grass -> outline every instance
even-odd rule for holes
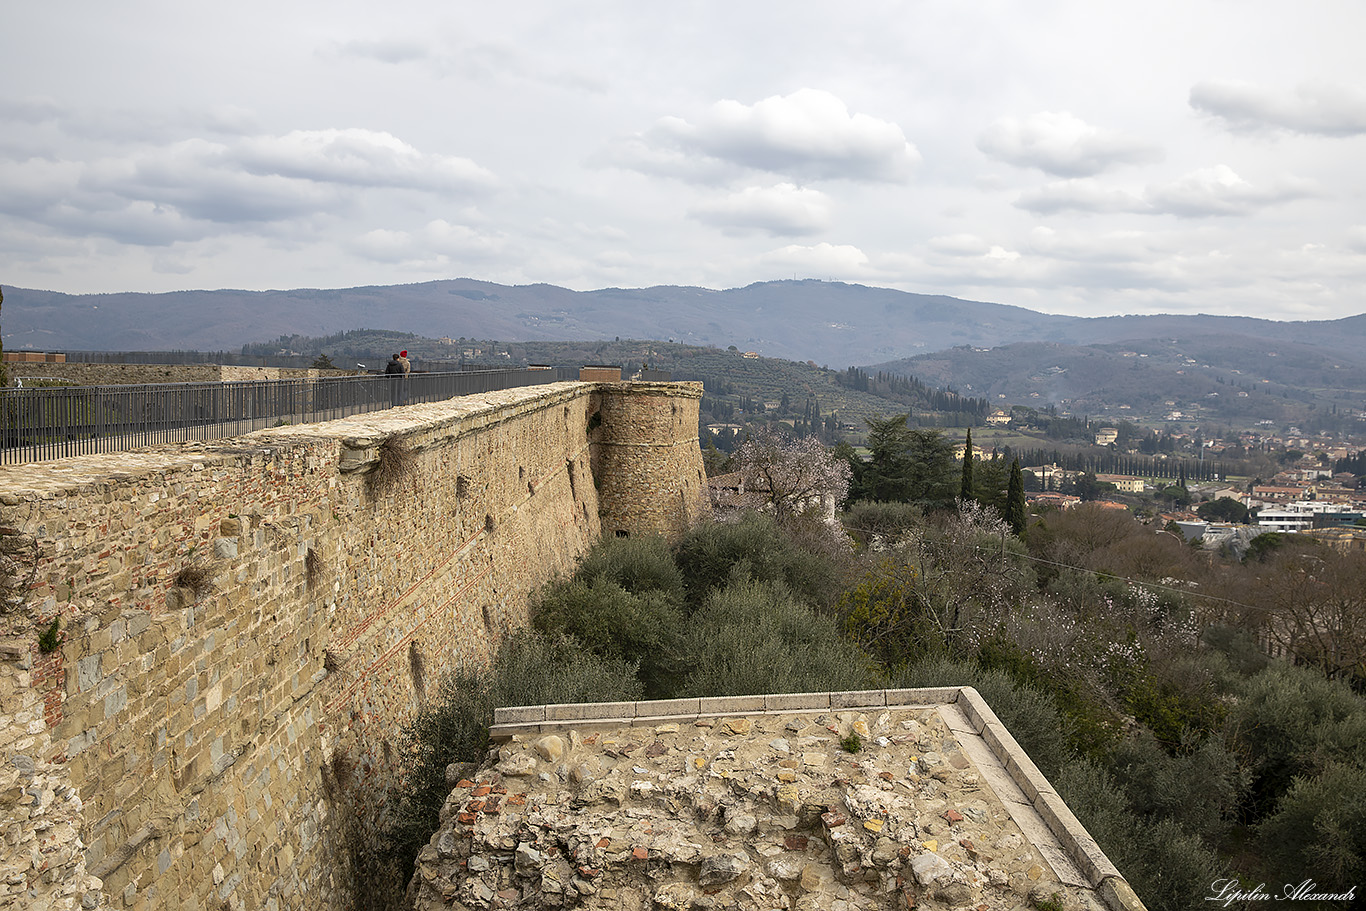
[[[191,590],[196,600],[214,591],[216,587],[216,578],[220,570],[219,566],[215,562],[195,561],[181,568],[173,580],[176,587]]]
[[[38,637],[38,643],[40,651],[45,654],[55,651],[61,644],[62,639],[60,631],[60,618],[55,617],[50,624]]]
[[[368,493],[377,499],[388,494],[414,475],[417,461],[416,455],[403,439],[397,436],[389,436],[379,445],[376,464],[365,476],[365,482]]]

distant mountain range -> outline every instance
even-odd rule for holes
[[[763,355],[839,366],[886,363],[961,347],[991,348],[1029,341],[1073,345],[1114,345],[1185,338],[1240,339],[1239,350],[1251,356],[1266,350],[1259,340],[1311,348],[1358,366],[1366,349],[1366,314],[1330,321],[1282,322],[1250,318],[1201,315],[1119,316],[1084,318],[1042,314],[1019,307],[819,280],[765,282],[723,291],[675,286],[578,292],[550,285],[507,286],[468,278],[405,285],[253,292],[232,290],[80,295],[6,287],[1,329],[5,349],[68,350],[229,350],[291,334],[319,336],[357,328],[384,328],[440,337],[519,341],[545,339],[584,340],[623,338],[655,339],[756,351]]]
[[[1366,402],[1366,350],[1342,351],[1330,346],[1238,334],[1221,334],[1135,339],[1115,344],[1076,345],[1028,341],[988,349],[960,347],[869,366],[867,370],[914,376],[933,386],[949,386],[966,395],[1017,404],[1052,403],[1063,405],[1072,413],[1121,418],[1181,413],[1186,420],[1213,419],[1245,427],[1262,420],[1309,426],[1309,417],[1320,417],[1311,426],[1327,429],[1352,425]],[[1332,415],[1341,415],[1347,421],[1333,422]]]

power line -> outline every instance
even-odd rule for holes
[[[1231,599],[1153,582],[1139,580],[1105,571],[1049,560],[1026,553],[1012,555],[1031,562],[1098,576],[1124,582],[1130,585],[1145,587],[1232,605],[1251,610],[1257,610],[1254,606]],[[990,549],[974,544],[947,541],[935,542],[953,547],[966,548],[992,555],[998,554],[997,549]],[[854,528],[853,530],[871,534],[878,534],[876,530],[864,528]]]

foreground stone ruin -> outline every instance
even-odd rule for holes
[[[1138,911],[1142,904],[974,690],[951,688],[503,709],[492,733],[501,742],[483,766],[449,768],[452,790],[441,812],[442,826],[421,853],[409,893],[419,911],[521,907],[576,907],[624,909],[970,909],[986,911],[1043,906],[1078,911]]]

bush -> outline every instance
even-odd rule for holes
[[[840,638],[832,620],[818,615],[795,599],[782,583],[740,580],[709,595],[704,605],[692,617],[686,641],[685,661],[693,668],[680,689],[679,696],[698,696],[812,692],[865,689],[877,682],[867,655]]]
[[[1145,661],[1131,668],[1124,696],[1125,707],[1139,722],[1146,726],[1169,751],[1178,749],[1190,730],[1201,738],[1221,729],[1227,709],[1212,693],[1195,692],[1181,685],[1168,674],[1154,674],[1148,668]]]
[[[796,546],[771,516],[750,512],[734,523],[702,523],[694,527],[679,544],[676,554],[677,567],[686,581],[689,602],[692,608],[702,604],[711,590],[722,587],[734,580],[783,583],[796,596],[814,605],[832,604],[840,588],[841,574],[830,565],[829,561]]]
[[[949,643],[945,630],[944,618],[938,617],[927,603],[919,588],[920,576],[915,568],[890,557],[879,560],[858,583],[841,596],[839,610],[845,635],[888,667],[907,661],[914,662],[932,655],[946,656],[949,652]]]
[[[861,500],[852,504],[843,516],[843,523],[848,532],[860,545],[875,547],[892,547],[909,531],[923,524],[923,514],[919,507],[909,503],[899,502],[878,502]]]
[[[1247,818],[1254,822],[1271,812],[1296,777],[1315,777],[1334,762],[1360,766],[1366,765],[1366,702],[1342,683],[1325,679],[1315,671],[1278,662],[1242,684],[1227,724],[1235,747],[1241,751],[1253,774]]]
[[[1102,768],[1086,760],[1078,760],[1066,765],[1056,782],[1056,790],[1151,911],[1185,911],[1203,906],[1211,883],[1226,876],[1222,864],[1198,836],[1185,831],[1174,821],[1166,819],[1154,824],[1142,819],[1132,811],[1123,792]]]
[[[1269,873],[1277,882],[1298,883],[1307,877],[1315,882],[1319,893],[1340,893],[1366,882],[1366,770],[1333,762],[1318,776],[1297,779],[1281,800],[1275,812],[1258,827],[1257,836],[1272,867]]]
[[[591,584],[610,580],[630,593],[661,592],[673,601],[681,602],[686,594],[683,577],[666,542],[657,536],[634,538],[605,538],[592,548],[575,572],[575,578]]]
[[[1234,674],[1244,677],[1250,677],[1264,670],[1271,660],[1250,633],[1235,627],[1215,625],[1204,630],[1201,637],[1203,643],[1210,649],[1224,658],[1224,667]]]
[[[601,571],[589,582],[582,578],[586,573],[582,571],[573,581],[552,584],[544,590],[532,608],[532,622],[539,631],[569,635],[598,657],[633,662],[639,666],[639,674],[648,698],[667,698],[675,686],[680,665],[678,659],[684,619],[680,604],[664,591],[650,587],[638,592],[630,591]]]
[[[1123,742],[1115,752],[1110,768],[1116,783],[1125,791],[1131,809],[1150,823],[1171,820],[1197,833],[1212,844],[1217,843],[1232,822],[1245,780],[1236,758],[1219,737],[1188,738],[1174,756],[1148,731],[1140,730]]]
[[[1001,670],[1017,683],[1033,688],[1050,697],[1060,713],[1068,721],[1068,731],[1073,750],[1095,759],[1105,759],[1117,744],[1122,734],[1120,718],[1084,681],[1056,666],[1046,666],[1034,656],[1025,652],[1003,634],[983,642],[977,657],[985,668]]]

